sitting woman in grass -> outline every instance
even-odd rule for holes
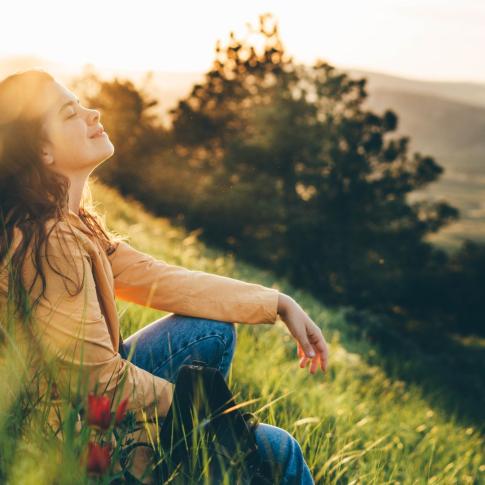
[[[296,340],[301,369],[310,362],[310,371],[313,375],[319,366],[325,372],[328,361],[327,345],[320,329],[293,299],[273,288],[172,265],[135,249],[120,237],[108,231],[102,219],[92,207],[85,207],[88,178],[95,168],[114,154],[114,148],[100,121],[100,111],[82,106],[74,94],[43,70],[29,70],[11,75],[0,82],[0,225],[2,232],[0,243],[0,302],[9,292],[9,284],[15,288],[16,311],[21,312],[21,291],[27,294],[33,310],[36,334],[45,350],[53,352],[66,370],[77,366],[89,370],[83,377],[90,393],[101,387],[108,396],[113,396],[123,375],[122,398],[130,398],[128,407],[138,418],[154,409],[161,418],[166,415],[171,404],[174,384],[179,367],[194,360],[202,360],[217,368],[227,377],[236,346],[235,322],[250,324],[274,324],[279,316]],[[283,475],[282,483],[314,483],[299,444],[286,430],[261,422],[256,429],[256,439],[264,458],[278,464]],[[114,297],[172,313],[147,325],[123,341]],[[56,377],[56,387],[62,393],[76,388],[61,370]],[[260,365],[271,365],[271,356],[263,356]],[[133,474],[138,477],[142,471],[141,465],[134,465]]]

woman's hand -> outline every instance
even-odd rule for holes
[[[327,344],[319,327],[315,324],[294,299],[285,294],[280,293],[278,301],[278,308],[277,312],[288,328],[290,332],[297,341],[297,349],[300,360],[300,367],[304,368],[311,360],[310,373],[315,374],[319,363],[322,371],[326,371],[328,364],[328,349]]]

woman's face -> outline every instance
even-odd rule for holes
[[[87,108],[78,103],[77,96],[57,82],[53,81],[46,90],[46,94],[48,110],[45,117],[44,128],[47,139],[42,151],[42,158],[49,168],[68,176],[90,174],[94,168],[113,155],[114,147],[106,133],[93,138],[94,134],[102,127],[99,111]]]

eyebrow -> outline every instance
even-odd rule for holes
[[[73,105],[76,103],[72,100],[63,104],[59,110],[59,114],[60,113],[67,107],[71,105]],[[76,100],[79,105],[80,101],[77,97],[76,99]]]

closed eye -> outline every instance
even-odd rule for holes
[[[69,106],[72,108],[74,108],[75,104],[74,101],[68,101],[61,109],[61,110],[66,107]],[[66,120],[72,118],[76,116],[76,111],[75,109],[75,113],[70,116],[67,117]],[[77,105],[80,106],[80,101],[77,97],[76,99]]]

